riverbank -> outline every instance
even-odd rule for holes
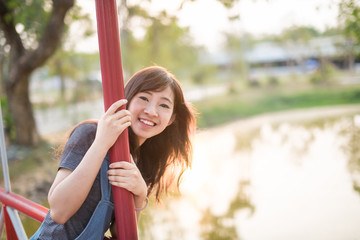
[[[214,127],[198,129],[196,136],[196,139],[202,141],[215,136],[220,135],[224,132],[233,132],[236,128],[236,134],[238,137],[237,141],[238,149],[249,144],[245,139],[254,134],[257,134],[262,125],[276,125],[284,123],[304,123],[311,122],[313,123],[319,120],[321,123],[323,119],[336,119],[341,116],[345,117],[348,116],[354,116],[355,125],[360,125],[360,104],[351,104],[349,105],[342,105],[321,107],[317,107],[302,109],[289,110],[269,113],[265,113],[246,118],[233,121],[229,123],[219,125]]]
[[[298,86],[282,86],[274,88],[264,88],[248,89],[225,95],[212,98],[205,101],[199,101],[194,104],[200,114],[198,124],[199,128],[207,128],[217,126],[231,122],[237,119],[246,119],[250,117],[266,114],[297,109],[301,111],[305,109],[310,109],[320,107],[340,107],[344,105],[360,104],[360,85],[345,86],[341,85],[336,85],[325,87],[317,87],[306,85],[300,85]]]
[[[342,105],[334,106],[316,107],[303,109],[287,110],[276,112],[259,114],[245,119],[238,120],[222,126],[215,127],[214,129],[221,128],[225,126],[231,129],[234,125],[239,126],[239,125],[248,128],[258,127],[263,124],[275,124],[287,122],[304,122],[313,121],[318,119],[331,118],[342,116],[346,116],[351,115],[360,114],[360,104],[352,104],[350,105]]]

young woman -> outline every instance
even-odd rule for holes
[[[115,102],[106,112],[98,122],[87,122],[79,124],[72,132],[65,146],[56,177],[49,191],[48,198],[50,210],[40,228],[31,239],[90,239],[85,236],[98,236],[91,239],[102,239],[114,218],[110,187],[109,183],[115,186],[122,187],[133,193],[137,219],[146,201],[149,194],[154,193],[158,201],[161,194],[168,189],[174,178],[180,179],[181,174],[191,163],[192,148],[190,138],[195,129],[195,119],[191,107],[186,103],[178,80],[170,73],[162,67],[155,66],[146,68],[134,74],[125,86],[125,99]],[[109,163],[108,150],[113,145],[117,137],[129,126],[129,134],[130,152],[132,156],[132,163],[124,162]],[[126,103],[127,110],[116,111],[118,108]],[[180,170],[176,176],[171,172],[175,169]],[[89,229],[97,229],[93,232],[88,233]],[[90,226],[95,224],[95,228]]]

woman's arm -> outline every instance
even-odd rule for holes
[[[64,224],[81,206],[85,200],[91,188],[101,166],[102,161],[105,157],[107,151],[95,144],[93,144],[89,149],[80,163],[74,171],[62,168],[58,172],[53,184],[50,189],[48,196],[51,211],[50,212],[52,219],[59,224]]]
[[[50,211],[52,219],[59,224],[64,224],[81,206],[85,200],[91,188],[109,148],[113,145],[117,138],[131,123],[130,113],[126,110],[116,111],[121,106],[126,104],[126,100],[121,100],[114,103],[102,117],[98,123],[95,140],[90,147],[79,164],[74,171],[62,168],[58,172],[48,194],[48,199],[51,211]]]

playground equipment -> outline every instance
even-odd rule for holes
[[[6,155],[5,141],[3,129],[3,125],[1,107],[0,108],[0,141],[1,159],[3,171],[5,189],[0,188],[0,202],[2,203],[2,207],[0,217],[0,235],[2,234],[4,225],[6,229],[6,235],[8,240],[23,240],[28,239],[22,224],[19,217],[18,212],[19,211],[32,218],[42,223],[48,211],[47,208],[42,206],[27,199],[11,192],[11,188],[8,168],[7,153]]]
[[[100,56],[105,110],[109,108],[111,104],[120,99],[124,98],[124,85],[121,59],[119,29],[118,25],[116,0],[96,0],[96,8]],[[0,233],[3,233],[3,227],[5,224],[7,240],[24,240],[28,239],[18,214],[18,211],[42,223],[49,209],[11,192],[10,180],[9,175],[3,128],[2,115],[0,106],[0,142],[1,158],[3,170],[5,189],[0,188],[0,201],[2,204],[2,208],[0,216]],[[134,240],[138,239],[133,199],[132,194],[126,190],[118,187],[113,187],[113,193],[118,240]],[[131,161],[129,149],[128,134],[127,129],[119,137],[115,144],[110,150],[110,161]]]

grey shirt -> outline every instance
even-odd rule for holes
[[[57,239],[62,240],[69,239],[73,240],[83,231],[92,215],[98,203],[101,199],[100,175],[99,172],[86,199],[78,211],[64,224],[59,224],[53,221],[50,216],[50,211],[47,215],[43,223],[43,228],[41,233],[39,239],[49,240],[50,239],[55,240]],[[84,123],[77,127],[70,136],[68,141],[64,149],[59,167],[69,169],[73,171],[79,164],[95,138],[97,123]],[[107,154],[104,160],[109,162],[109,156]]]

